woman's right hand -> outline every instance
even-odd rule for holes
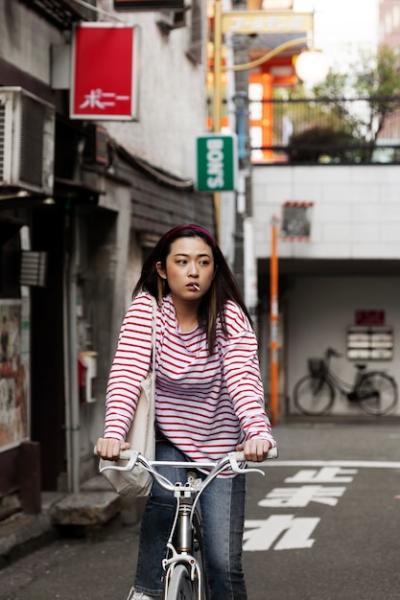
[[[129,443],[125,442],[125,441],[112,438],[98,438],[96,445],[96,451],[97,455],[103,459],[108,460],[118,460],[120,453],[120,451],[128,449],[130,447]]]

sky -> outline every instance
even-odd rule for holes
[[[316,47],[323,50],[330,65],[336,67],[354,62],[360,48],[373,50],[376,46],[378,33],[378,0],[294,0],[294,7],[296,11],[315,11],[314,26],[315,30],[314,41]]]

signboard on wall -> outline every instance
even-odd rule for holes
[[[282,209],[281,237],[287,241],[309,241],[311,234],[311,211],[314,203],[307,201],[288,201],[283,204]]]
[[[385,310],[367,309],[361,309],[355,311],[355,324],[362,326],[381,326],[385,324]]]
[[[266,33],[288,33],[292,34],[296,33],[303,34],[306,36],[307,32],[311,32],[313,28],[313,13],[285,11],[267,11],[269,10],[241,11],[236,10],[223,13],[222,25],[223,33],[238,33],[243,34]]]
[[[120,120],[134,120],[138,118],[138,89],[139,63],[138,59],[139,31],[138,27],[95,22],[77,24],[73,33],[71,70],[70,115],[71,119]]]
[[[198,191],[209,192],[232,191],[236,189],[237,165],[237,140],[236,136],[223,134],[208,134],[197,137],[197,187]]]
[[[0,300],[0,451],[18,444],[28,437],[28,380],[29,374],[28,355],[27,348],[23,348],[25,335],[24,331],[25,325],[23,321],[22,301],[17,299],[13,300]]]

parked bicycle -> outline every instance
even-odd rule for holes
[[[357,404],[368,414],[379,416],[387,414],[394,409],[398,400],[397,384],[394,378],[382,371],[367,371],[367,365],[360,363],[355,363],[356,371],[354,381],[350,384],[340,379],[330,368],[330,361],[332,357],[338,358],[343,356],[333,348],[328,348],[325,352],[323,359],[308,359],[309,374],[301,378],[294,387],[294,404],[299,411],[306,415],[322,415],[328,413],[333,406],[337,390],[350,402]]]
[[[232,452],[217,462],[189,462],[149,461],[141,454],[131,449],[120,453],[120,458],[128,461],[126,467],[110,466],[103,467],[101,471],[106,469],[129,470],[133,469],[138,465],[142,465],[164,489],[173,493],[177,501],[175,517],[166,548],[166,557],[162,562],[163,574],[163,600],[207,600],[208,596],[206,580],[206,575],[203,570],[201,558],[202,543],[201,538],[201,523],[197,505],[201,495],[207,487],[219,474],[228,469],[240,474],[252,472],[265,473],[259,469],[247,468],[244,462],[244,454],[240,452]],[[185,483],[181,482],[173,483],[158,472],[157,468],[162,466],[170,466],[192,470]],[[204,480],[198,477],[193,469],[212,469]],[[273,447],[268,453],[267,458],[277,458],[277,452]]]

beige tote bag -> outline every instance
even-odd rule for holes
[[[156,328],[157,302],[152,298],[153,309],[152,318],[152,369],[141,384],[141,391],[131,427],[126,437],[126,441],[130,444],[130,449],[140,452],[149,460],[155,460],[155,386]],[[150,494],[152,483],[152,476],[139,464],[131,471],[101,470],[108,466],[114,466],[123,467],[127,465],[127,460],[107,461],[100,458],[99,469],[119,494],[131,494],[137,497],[145,497]]]

